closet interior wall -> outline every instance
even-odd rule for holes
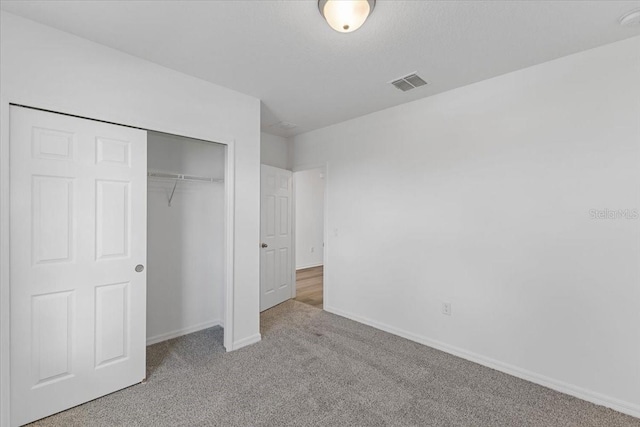
[[[148,178],[148,224],[147,343],[151,344],[213,326],[222,324],[224,305],[224,173],[225,149],[223,145],[211,143],[154,132],[148,132],[148,169],[150,173],[161,172],[211,178],[218,181],[205,182],[169,179]]]

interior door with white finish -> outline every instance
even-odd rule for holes
[[[11,424],[21,425],[69,408],[142,381],[145,377],[146,303],[146,182],[147,144],[145,131],[52,113],[12,106],[10,110],[10,186],[11,378]]]
[[[292,173],[293,172],[261,164],[261,278],[260,283],[261,287],[260,310],[263,311],[280,303],[292,297],[294,279],[292,244]]]

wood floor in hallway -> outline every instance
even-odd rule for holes
[[[323,266],[319,266],[298,270],[296,272],[296,296],[295,300],[319,308],[323,309]]]

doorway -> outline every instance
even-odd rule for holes
[[[295,239],[296,301],[311,305],[322,309],[324,305],[324,290],[325,204],[325,167],[311,169],[293,172],[295,201]]]

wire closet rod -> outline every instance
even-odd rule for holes
[[[155,179],[168,180],[174,181],[174,185],[168,200],[168,206],[171,207],[173,198],[176,190],[177,185],[179,181],[184,181],[205,183],[209,183],[224,182],[224,179],[217,179],[209,177],[203,177],[199,176],[182,174],[163,172],[153,172],[149,171],[147,175],[151,178]]]
[[[183,174],[172,173],[160,172],[148,172],[148,177],[153,178],[172,180],[200,182],[224,182],[224,179],[218,179],[214,178]]]

